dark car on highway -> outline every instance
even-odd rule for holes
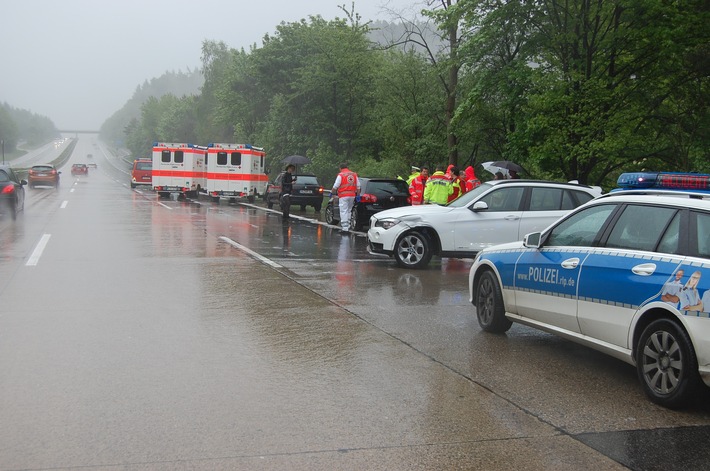
[[[305,210],[307,206],[313,206],[316,212],[320,212],[323,202],[323,187],[319,182],[316,176],[312,174],[297,174],[291,194],[291,206],[300,206],[301,210]],[[281,181],[285,172],[281,172],[274,181],[267,186],[265,197],[267,207],[271,209],[274,204],[279,204],[279,198],[281,190]]]
[[[352,230],[359,230],[369,224],[369,220],[372,215],[383,210],[410,205],[411,199],[406,181],[398,179],[384,178],[372,178],[360,177],[360,195],[357,199],[351,214],[350,226]],[[336,225],[340,222],[339,201],[337,195],[332,195],[328,202],[325,211],[325,219],[328,224]]]
[[[15,220],[18,212],[24,210],[25,192],[24,186],[28,181],[19,179],[14,170],[8,166],[4,165],[0,165],[0,213],[9,213],[12,219]]]

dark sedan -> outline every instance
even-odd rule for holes
[[[382,178],[372,178],[360,177],[361,190],[352,211],[350,224],[351,230],[359,230],[368,225],[370,217],[377,212],[387,209],[410,205],[411,199],[406,181],[398,179]],[[340,221],[339,203],[338,197],[334,195],[329,200],[325,210],[325,219],[328,224],[337,225]]]
[[[320,212],[323,201],[323,187],[319,182],[316,176],[311,174],[297,174],[296,177],[291,194],[291,206],[300,206],[301,210],[305,210],[307,206],[313,206],[316,212]],[[279,204],[279,198],[281,190],[281,182],[284,172],[277,176],[276,180],[268,185],[265,196],[267,207],[271,209],[274,204]]]
[[[25,193],[24,185],[28,184],[26,180],[20,180],[14,170],[8,166],[0,165],[0,212],[8,212],[13,220],[17,218],[17,213],[24,209]]]

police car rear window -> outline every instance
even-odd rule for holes
[[[654,251],[671,220],[677,213],[677,209],[640,205],[628,205],[615,224],[605,246],[612,248],[649,251]],[[677,242],[675,248],[677,251]]]

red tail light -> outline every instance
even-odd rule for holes
[[[52,169],[51,172],[52,176],[53,175],[57,173],[55,169]]]
[[[9,194],[14,193],[15,189],[13,185],[10,185],[3,188],[2,189],[2,194]]]
[[[363,203],[375,203],[377,202],[377,198],[375,195],[371,194],[363,194],[361,195],[360,196],[360,202]]]

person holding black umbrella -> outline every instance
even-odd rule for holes
[[[290,211],[290,196],[293,189],[293,184],[296,180],[296,176],[292,175],[296,167],[292,164],[286,165],[286,169],[281,182],[281,191],[279,197],[280,204],[282,209],[283,217],[288,219]]]

